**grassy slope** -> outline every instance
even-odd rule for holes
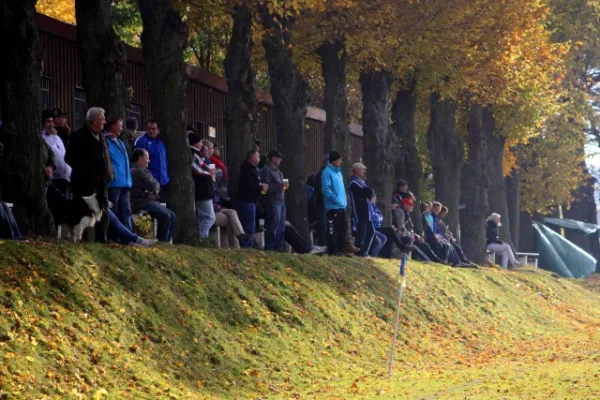
[[[395,376],[387,379],[387,358],[391,340],[397,283],[397,264],[307,256],[275,255],[251,251],[227,251],[178,247],[148,249],[0,242],[0,390],[6,398],[354,398],[600,398],[598,353],[600,318],[598,295],[568,280],[554,278],[542,271],[507,272],[495,269],[462,270],[410,262]]]

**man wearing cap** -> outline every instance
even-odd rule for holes
[[[283,156],[278,150],[271,150],[267,156],[267,163],[261,172],[261,182],[265,183],[268,187],[265,202],[265,211],[266,215],[265,222],[265,250],[284,251],[285,247],[285,243],[284,239],[285,231],[286,209],[284,192],[288,187],[288,183],[284,181],[283,175],[279,168]]]
[[[355,245],[361,250],[356,254],[362,258],[368,255],[373,241],[374,233],[373,221],[371,217],[370,206],[371,201],[374,195],[373,189],[367,185],[363,178],[365,173],[366,167],[361,163],[355,163],[352,167],[352,175],[349,181],[348,188],[350,198],[352,213],[352,229],[355,235]]]
[[[53,109],[54,124],[54,128],[56,129],[58,137],[60,137],[63,142],[65,148],[68,148],[69,142],[69,137],[71,130],[68,124],[67,118],[69,114],[65,112],[60,108]]]
[[[321,182],[327,226],[326,227],[328,254],[333,255],[339,255],[344,253],[346,242],[346,234],[347,226],[345,212],[347,205],[347,198],[341,169],[342,157],[340,153],[336,151],[332,151],[329,156],[329,163],[321,175]]]
[[[434,252],[426,242],[414,232],[414,226],[410,215],[414,209],[414,202],[411,198],[407,197],[401,201],[399,207],[394,211],[395,223],[398,230],[398,234],[402,243],[404,248],[400,250],[404,252],[412,251],[413,255],[416,258],[426,261],[440,262],[440,260]]]
[[[71,174],[71,168],[65,161],[66,148],[61,138],[58,136],[54,121],[54,113],[47,110],[42,111],[42,122],[43,126],[42,137],[54,154],[54,160],[55,168],[52,174],[52,183],[65,195],[67,195]]]

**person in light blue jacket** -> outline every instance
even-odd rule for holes
[[[107,120],[106,127],[107,131],[105,136],[108,149],[114,174],[114,179],[108,185],[108,199],[113,205],[112,210],[119,220],[128,230],[133,231],[132,213],[130,199],[130,195],[132,184],[129,157],[126,145],[120,138],[121,133],[123,130],[123,122],[121,118],[117,117],[112,117]]]
[[[329,163],[322,173],[322,189],[327,226],[327,240],[328,254],[333,255],[339,255],[344,253],[344,249],[346,245],[346,235],[347,225],[345,213],[347,205],[347,199],[341,167],[342,161],[342,157],[340,153],[332,151],[329,156]]]

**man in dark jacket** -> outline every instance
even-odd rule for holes
[[[355,163],[352,167],[352,176],[349,181],[348,188],[352,212],[352,224],[355,235],[355,244],[360,250],[357,255],[363,257],[367,256],[373,241],[374,231],[373,223],[371,217],[371,207],[370,203],[374,195],[373,189],[367,185],[365,181],[363,180],[366,168],[362,163]]]
[[[268,162],[261,172],[261,181],[268,185],[265,204],[266,217],[265,226],[265,250],[284,251],[285,245],[284,237],[285,229],[286,211],[284,191],[288,188],[288,183],[284,180],[283,175],[279,168],[283,156],[278,150],[271,150],[267,155]]]
[[[96,240],[102,242],[106,242],[108,226],[108,213],[107,186],[114,178],[107,145],[102,133],[105,123],[105,112],[102,108],[92,107],[87,111],[86,116],[87,124],[70,135],[70,143],[65,156],[65,162],[72,167],[71,180],[72,192],[74,198],[89,196],[96,194],[100,207],[105,210],[101,222],[96,225]]]
[[[68,147],[70,140],[71,129],[70,129],[67,118],[69,114],[65,112],[60,108],[56,108],[52,110],[53,114],[54,123],[54,127],[58,135],[62,140],[65,148],[69,148]]]
[[[261,182],[258,166],[260,161],[260,156],[257,151],[251,150],[246,155],[246,161],[242,164],[238,181],[237,208],[239,218],[246,234],[253,235],[256,231],[256,210],[257,204],[260,200],[262,193],[266,193],[269,186]]]
[[[160,188],[160,184],[152,175],[148,168],[149,162],[150,161],[148,152],[144,149],[135,149],[132,155],[131,161],[132,165],[131,172],[132,181],[131,198],[131,207],[134,213],[141,211],[149,213],[152,218],[156,219],[158,224],[157,235],[157,239],[162,242],[171,242],[176,220],[176,216],[172,211],[160,204],[159,198]]]
[[[441,262],[439,258],[427,243],[418,235],[414,231],[414,227],[411,216],[414,209],[414,204],[413,200],[407,197],[401,201],[400,205],[394,212],[394,216],[398,234],[403,245],[402,251],[404,252],[411,251],[414,258],[426,261]]]
[[[209,232],[215,221],[215,214],[213,205],[213,201],[215,193],[214,188],[214,178],[216,175],[216,169],[209,169],[210,163],[208,159],[210,155],[208,146],[202,143],[201,137],[196,132],[191,132],[188,136],[192,157],[192,172],[195,190],[195,203],[196,213],[200,237],[205,238],[209,237]]]

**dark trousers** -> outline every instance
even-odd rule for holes
[[[457,255],[459,260],[463,263],[470,263],[470,262],[464,253],[462,249],[458,244],[454,243],[452,243],[453,248]]]
[[[345,209],[334,209],[329,211],[326,213],[327,227],[327,238],[328,254],[332,255],[339,254],[343,254],[346,243],[346,234],[347,226],[345,213]]]
[[[379,257],[382,249],[385,245],[387,242],[387,236],[382,233],[376,230],[374,234],[373,242],[370,249],[369,254],[374,257]]]
[[[64,179],[52,179],[52,184],[62,193],[68,198],[70,199],[71,198],[70,193],[71,192],[70,187],[70,183],[68,180]]]
[[[378,231],[386,236],[387,240],[380,252],[379,256],[383,258],[392,258],[393,249],[394,245],[402,252],[408,252],[408,247],[404,244],[403,244],[397,232],[394,228],[390,227],[382,227],[377,229]]]
[[[311,244],[303,238],[294,226],[286,224],[285,229],[285,240],[292,248],[296,252],[301,254],[305,254],[310,252],[313,248],[312,244]]]
[[[18,226],[15,220],[10,208],[5,203],[0,201],[0,238],[19,240],[21,236]]]
[[[373,241],[374,235],[374,229],[372,221],[357,222],[357,229],[354,243],[356,247],[360,248],[360,250],[357,254],[357,256],[364,257],[368,255]]]
[[[239,218],[245,233],[249,235],[253,235],[256,231],[256,204],[248,202],[238,201],[237,204],[237,210]]]
[[[425,261],[430,261],[438,263],[443,262],[426,242],[422,241],[416,241],[412,244],[420,251],[412,251],[413,258]]]
[[[285,230],[286,208],[284,200],[272,203],[268,203],[265,208],[266,213],[265,230],[265,250],[283,251],[285,248],[284,236]]]

